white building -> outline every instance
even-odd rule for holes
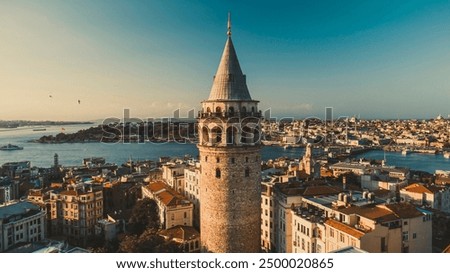
[[[46,212],[38,206],[26,201],[27,202],[19,202],[0,207],[0,251],[4,251],[18,243],[25,242],[37,242],[43,240],[45,237],[45,230],[44,225]]]
[[[188,168],[184,169],[184,196],[193,203],[194,207],[193,218],[194,226],[200,228],[200,179],[201,181],[200,162],[192,162],[192,164],[189,164]]]

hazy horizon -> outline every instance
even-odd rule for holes
[[[191,108],[199,109],[201,100],[207,99],[225,42],[227,12],[231,10],[233,41],[253,99],[260,100],[260,110],[272,109],[272,116],[303,118],[313,116],[324,117],[325,107],[334,107],[334,117],[360,115],[362,119],[424,119],[433,118],[440,114],[446,118],[450,112],[448,105],[450,98],[450,27],[450,3],[446,1],[327,1],[259,1],[257,5],[251,1],[180,1],[61,1],[6,1],[0,3],[0,58],[2,62],[0,69],[0,120],[28,120],[89,121],[121,116],[124,108],[130,109],[132,118],[171,117],[174,110],[180,108],[180,116],[184,117]]]

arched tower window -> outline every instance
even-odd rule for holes
[[[210,107],[207,107],[206,112],[208,113],[212,112],[211,111]]]
[[[217,167],[215,174],[216,178],[221,178],[221,170],[218,168]]]
[[[248,144],[248,143],[252,143],[253,139],[253,130],[247,126],[246,126],[242,128],[241,141],[241,143]]]
[[[254,136],[253,140],[253,144],[256,144],[260,142],[260,132],[259,127],[256,127],[254,130],[253,136]]]
[[[229,128],[228,126],[226,133],[226,137],[227,143],[228,145],[235,144],[237,143],[237,139],[238,129],[236,127],[232,126],[230,126]]]
[[[221,113],[222,112],[221,107],[217,106],[216,109],[216,113]]]
[[[252,107],[251,110],[253,114],[255,111],[255,107]]]
[[[229,109],[229,113],[232,114],[234,113],[234,107],[230,106]]]
[[[202,143],[204,144],[208,144],[209,142],[209,131],[207,127],[206,126],[202,128]]]
[[[247,110],[245,106],[242,107],[242,112],[245,113],[247,112]]]
[[[213,144],[220,144],[222,141],[222,129],[220,127],[216,127],[212,129],[212,138]]]

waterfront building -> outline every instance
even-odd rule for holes
[[[19,202],[9,204],[4,206],[0,206],[0,253],[12,247],[18,243],[24,243],[37,242],[45,239],[45,229],[44,225],[45,221],[45,211],[38,206],[27,201]]]
[[[200,208],[201,242],[202,252],[260,252],[261,220],[261,195],[260,184],[261,180],[260,131],[260,120],[261,114],[258,110],[258,101],[251,98],[246,82],[246,78],[241,69],[231,37],[231,23],[229,19],[226,44],[216,73],[213,82],[209,98],[202,102],[202,108],[198,120],[199,142],[198,146],[201,166]]]

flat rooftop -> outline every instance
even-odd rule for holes
[[[25,202],[20,202],[14,203],[4,206],[0,206],[0,219],[4,219],[13,215],[17,215],[24,214],[30,211],[31,210],[36,210],[40,211],[40,207],[31,203],[27,201],[23,201]]]

